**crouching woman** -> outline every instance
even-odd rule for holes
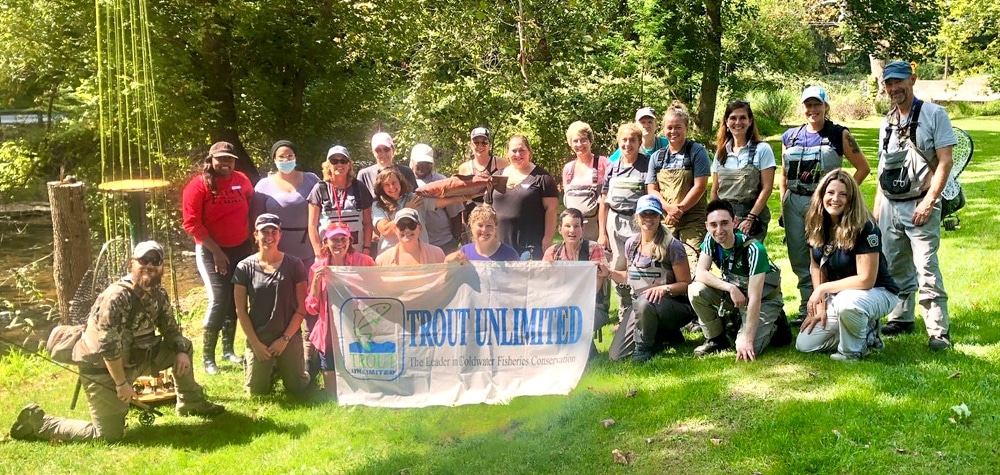
[[[276,365],[285,388],[289,393],[300,393],[307,387],[309,380],[305,367],[303,344],[300,328],[303,320],[307,281],[305,267],[299,259],[278,250],[281,234],[281,221],[275,214],[262,214],[256,219],[254,237],[259,251],[244,259],[237,265],[233,278],[237,316],[248,343],[245,361],[245,387],[252,395],[267,394],[272,391],[272,374]]]
[[[889,271],[886,259],[881,252],[882,239],[880,231],[869,213],[857,184],[851,175],[840,169],[827,173],[814,192],[805,219],[806,234],[811,256],[810,273],[814,290],[807,304],[807,317],[802,324],[796,343],[797,350],[805,352],[835,351],[830,357],[835,360],[845,361],[859,359],[873,349],[880,349],[879,324],[881,317],[890,312],[897,302],[898,288]]]

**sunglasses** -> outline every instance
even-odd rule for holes
[[[156,267],[159,267],[162,263],[162,259],[158,257],[148,258],[144,256],[134,259],[138,262],[143,266],[151,264]]]
[[[402,220],[395,226],[400,230],[404,231],[411,230],[416,230],[418,225],[416,222],[408,219]]]
[[[375,151],[379,153],[383,153],[391,151],[391,149],[383,146],[382,146],[375,148]]]
[[[474,145],[479,146],[485,146],[490,144],[490,142],[486,140],[474,140],[473,143]]]
[[[333,165],[346,164],[350,163],[350,160],[345,158],[341,159],[342,158],[331,158],[327,160]]]

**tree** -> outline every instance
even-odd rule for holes
[[[952,67],[964,71],[968,74],[991,74],[991,87],[995,90],[1000,90],[1000,6],[996,2],[983,0],[951,0],[944,2],[945,17],[937,36],[938,56],[942,58]]]

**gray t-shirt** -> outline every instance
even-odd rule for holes
[[[262,179],[256,184],[254,199],[251,212],[252,219],[263,213],[271,213],[276,215],[281,219],[282,229],[282,237],[278,247],[283,252],[288,253],[304,261],[311,263],[314,257],[314,251],[308,237],[308,208],[307,199],[315,186],[320,180],[317,175],[309,172],[303,172],[303,180],[293,191],[284,191],[274,183],[272,175]]]
[[[249,299],[249,316],[258,338],[267,346],[282,335],[290,323],[299,305],[296,296],[296,285],[307,280],[306,270],[300,259],[286,253],[281,263],[273,273],[267,273],[262,268],[256,253],[239,262],[233,274],[232,283],[246,288]],[[300,330],[296,329],[296,335]]]
[[[942,107],[936,104],[924,101],[917,119],[916,145],[924,157],[935,157],[936,149],[953,146],[958,142],[946,110]],[[886,129],[889,123],[887,115],[882,121],[879,131],[879,156],[881,160],[883,150],[881,149],[886,137]],[[899,134],[893,134],[888,142],[888,151],[893,152],[899,150]],[[905,126],[907,122],[911,117],[907,117],[901,125]]]

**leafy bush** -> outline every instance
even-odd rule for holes
[[[986,116],[996,116],[1000,115],[1000,101],[993,101],[984,103],[972,102],[957,102],[949,103],[946,108],[952,118]]]
[[[754,115],[762,134],[771,135],[765,133],[763,129],[764,125],[771,126],[772,124],[780,129],[780,125],[788,114],[791,112],[795,104],[795,100],[792,94],[783,89],[775,89],[771,90],[755,91],[750,97],[751,104],[754,111]]]

